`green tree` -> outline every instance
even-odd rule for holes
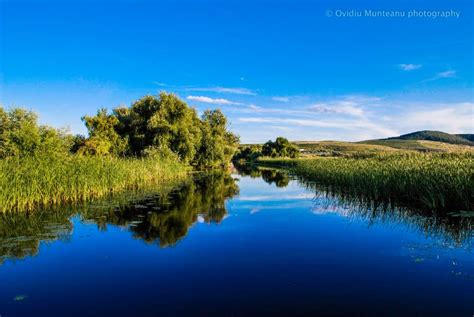
[[[123,138],[117,133],[116,128],[119,123],[119,121],[114,114],[108,114],[106,108],[99,109],[96,116],[85,116],[81,118],[85,124],[89,134],[89,138],[84,141],[82,146],[78,149],[78,153],[86,155],[124,155],[127,149],[127,139]]]
[[[206,110],[202,116],[201,131],[202,134],[201,143],[198,149],[196,159],[195,161],[197,166],[204,167],[215,167],[223,165],[230,161],[238,147],[239,139],[236,135],[227,130],[227,119],[220,109],[215,110]]]
[[[286,138],[281,137],[277,137],[275,142],[271,141],[271,140],[265,143],[262,148],[262,155],[266,156],[275,157],[286,157],[295,158],[299,156],[299,151],[297,147],[293,144],[289,142]]]
[[[66,132],[61,130],[55,129],[51,127],[38,125],[38,117],[34,112],[23,109],[17,108],[6,111],[0,106],[0,158],[15,156],[22,157],[42,154],[55,155],[62,155],[68,152],[71,145],[71,141],[67,136]]]
[[[159,97],[153,96],[146,96],[133,103],[130,108],[119,107],[113,111],[119,122],[117,130],[122,136],[128,138],[129,142],[129,153],[135,155],[143,155],[150,152],[154,149],[158,149],[164,152],[168,150],[174,153],[184,162],[189,163],[193,160],[196,153],[196,144],[199,144],[201,135],[200,126],[200,121],[195,110],[189,107],[174,94],[169,94],[162,92]]]

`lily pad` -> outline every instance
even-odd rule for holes
[[[14,297],[13,300],[16,301],[22,301],[24,300],[29,296],[25,295],[18,295]]]

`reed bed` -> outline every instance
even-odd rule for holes
[[[317,158],[293,160],[287,159],[271,159],[263,158],[258,162],[268,165],[286,167],[307,182],[311,182],[329,193],[366,202],[368,201],[393,206],[411,206],[434,212],[469,211],[474,210],[474,155],[467,153],[399,153],[397,154],[382,154],[366,158]]]
[[[189,169],[176,161],[157,158],[129,159],[108,157],[100,158],[96,157],[72,156],[46,157],[11,158],[0,160],[0,211],[30,211],[40,207],[63,203],[84,201],[89,199],[102,197],[112,193],[181,178],[185,176]]]

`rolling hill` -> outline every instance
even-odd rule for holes
[[[304,155],[330,156],[347,155],[351,155],[357,153],[371,153],[390,152],[403,150],[427,152],[469,152],[474,153],[474,141],[473,134],[461,134],[455,135],[437,131],[419,131],[395,137],[357,142],[327,141],[295,141],[294,143],[298,145]]]
[[[405,150],[427,151],[442,152],[454,152],[463,151],[474,152],[474,141],[472,141],[473,135],[471,134],[462,134],[456,135],[438,131],[418,131],[411,133],[402,135],[397,137],[393,137],[385,139],[370,140],[359,142],[357,143],[385,146]]]
[[[469,139],[472,135],[467,133],[464,138],[463,135],[448,134],[444,132],[438,131],[430,131],[427,130],[423,131],[419,131],[407,134],[402,135],[397,137],[392,137],[385,140],[419,140],[432,141],[443,142],[453,144],[458,144],[469,145],[474,146],[474,142]]]

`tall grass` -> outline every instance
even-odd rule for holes
[[[67,202],[76,202],[104,196],[111,193],[183,177],[188,169],[177,161],[157,158],[132,159],[71,156],[62,157],[48,157],[12,158],[0,160],[0,212],[17,210],[24,211],[32,210],[38,207]]]
[[[430,211],[439,211],[443,212],[463,210],[474,210],[474,155],[467,153],[455,154],[400,153],[402,154],[381,154],[373,157],[357,158],[318,158],[294,160],[285,160],[261,159],[259,163],[288,167],[297,175],[311,182],[330,193],[345,197],[376,204],[380,203],[393,206],[411,206]]]

